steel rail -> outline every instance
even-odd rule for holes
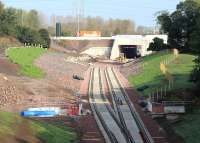
[[[101,123],[101,124],[105,131],[107,135],[108,136],[111,143],[119,143],[117,139],[112,132],[111,130],[110,132],[110,130],[106,124],[102,116],[98,110],[96,106],[96,103],[92,102],[94,103],[91,103],[92,107],[93,110],[94,108],[94,111],[96,114]],[[91,77],[90,80],[89,84],[89,88],[88,91],[89,89],[89,94],[92,98],[94,100],[93,92],[93,88],[94,74],[94,67],[91,71],[90,76]]]
[[[113,101],[113,103],[114,101],[116,106],[117,112],[118,117],[119,115],[119,119],[121,123],[121,125],[122,125],[127,138],[128,138],[129,142],[134,143],[135,143],[135,142],[128,129],[123,116],[122,112],[120,108],[116,102],[117,101],[115,92],[114,92],[112,83],[107,71],[106,69],[105,72],[107,80],[109,87],[110,94],[112,95]]]
[[[121,84],[118,78],[113,69],[114,68],[111,68],[112,72],[113,73],[116,80],[120,88],[121,92],[122,92],[125,99],[131,111],[131,113],[136,122],[137,125],[139,129],[142,134],[142,136],[144,139],[146,143],[154,143],[154,141],[152,137],[147,129],[144,124],[142,120],[136,110],[129,97],[124,89]]]
[[[111,107],[104,103],[109,112],[117,124],[120,128],[120,129],[126,138],[126,141],[130,143],[135,143],[131,141],[129,136],[128,135],[128,130],[123,126],[125,125],[121,123],[116,116],[111,108]],[[102,98],[105,102],[107,100],[108,102],[108,100],[104,94],[103,91],[103,89],[101,77],[100,68],[99,71],[99,80],[100,78],[99,82],[101,95]],[[107,79],[107,76],[106,77]]]

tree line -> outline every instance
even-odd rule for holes
[[[51,23],[46,23],[46,17],[37,11],[35,10],[25,11],[25,10],[13,8],[9,7],[9,8],[5,7],[0,0],[0,36],[5,36],[7,35],[15,37],[22,43],[37,44],[43,45],[43,47],[49,47],[50,41],[49,35],[55,36],[55,28],[56,22],[60,22],[62,25],[62,36],[76,36],[77,32],[77,17],[71,16],[51,16]],[[102,36],[111,36],[121,34],[143,34],[141,35],[150,34],[155,34],[155,27],[136,26],[135,21],[128,19],[105,19],[101,17],[97,16],[98,17],[93,17],[87,16],[89,17],[80,17],[80,30],[86,30],[90,31],[93,30],[97,31],[101,31]],[[47,30],[44,29],[46,26]]]
[[[160,26],[160,32],[168,35],[168,43],[167,47],[163,46],[163,50],[165,48],[175,48],[179,49],[180,52],[189,53],[195,54],[197,57],[195,61],[194,61],[196,65],[195,66],[192,72],[191,76],[191,80],[196,83],[198,88],[200,87],[200,0],[187,0],[180,2],[177,6],[175,11],[171,13],[164,11],[160,12],[157,17],[157,21]],[[157,45],[163,45],[163,44],[161,40],[156,39],[156,41],[154,38],[154,42],[150,45],[151,50],[155,50],[156,52]],[[162,50],[162,47],[161,49],[158,50]]]
[[[101,31],[103,37],[104,36],[111,36],[121,34],[123,35],[128,34],[154,34],[155,32],[155,27],[136,26],[135,22],[133,20],[127,19],[115,19],[109,18],[111,19],[105,19],[99,16],[93,17],[87,16],[89,17],[81,17],[80,20],[80,30],[97,31]],[[48,29],[51,34],[51,35],[55,35],[55,26],[56,22],[60,22],[62,26],[62,35],[65,36],[76,36],[77,32],[77,17],[71,16],[57,16],[53,15],[51,18],[51,24]]]
[[[44,29],[40,29],[41,25],[40,18],[38,12],[35,10],[25,11],[21,9],[9,8],[4,7],[3,3],[0,0],[0,36],[12,36],[16,38],[22,43],[27,43],[37,45],[41,45],[45,48],[48,48],[50,43],[50,40],[48,31]]]

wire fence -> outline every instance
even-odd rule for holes
[[[165,77],[166,81],[167,80],[166,84],[162,85],[160,85],[160,87],[154,89],[153,92],[149,93],[149,97],[152,102],[158,102],[163,100],[166,99],[167,95],[167,92],[172,90],[174,88],[175,80],[173,76],[167,67],[173,62],[176,61],[179,56],[179,51],[176,49],[171,50],[173,51],[166,50],[168,51],[164,51],[163,50],[163,54],[164,52],[169,54],[171,55],[161,61],[160,64],[160,70]]]

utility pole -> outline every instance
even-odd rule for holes
[[[80,31],[80,25],[84,18],[84,0],[77,0],[76,9],[77,24],[77,37],[81,36],[80,35],[79,33]]]
[[[76,11],[77,25],[77,33],[76,31],[77,37],[79,37],[80,23],[80,0],[77,0],[76,5]]]
[[[23,11],[21,9],[21,24],[23,27],[24,23],[23,22],[24,18]]]

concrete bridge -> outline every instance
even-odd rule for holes
[[[144,56],[152,53],[150,52],[152,51],[147,51],[148,48],[153,39],[157,37],[163,39],[166,44],[168,39],[167,35],[116,35],[118,36],[106,37],[51,37],[52,45],[50,45],[54,48],[58,48],[59,47],[63,49],[63,50],[72,51],[81,54],[86,54],[90,55],[94,57],[99,56],[101,56],[114,60],[119,57],[123,54],[125,57],[130,59],[139,56]]]

